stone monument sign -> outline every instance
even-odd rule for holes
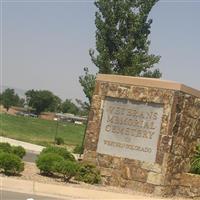
[[[85,140],[84,157],[83,159],[96,165],[100,170],[104,184],[129,188],[144,192],[164,195],[169,194],[183,194],[200,196],[200,188],[198,185],[191,187],[191,185],[197,181],[189,182],[195,179],[186,173],[190,171],[190,160],[194,153],[195,147],[200,139],[200,91],[175,82],[146,78],[141,78],[113,75],[104,75],[102,74],[97,76],[95,89],[90,110]]]
[[[103,115],[101,123],[99,139],[97,148],[97,152],[99,153],[126,158],[134,159],[138,160],[151,162],[155,162],[158,141],[160,130],[163,111],[163,107],[159,104],[155,104],[136,102],[126,99],[120,99],[110,97],[106,97],[104,102],[103,109]]]

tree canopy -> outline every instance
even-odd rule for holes
[[[75,103],[70,99],[66,99],[61,105],[61,112],[66,113],[70,113],[76,115],[84,116],[88,114],[88,105],[87,103],[82,101],[83,100],[77,99],[76,98]]]
[[[53,93],[47,90],[28,90],[25,94],[26,96],[28,105],[36,110],[36,113],[39,114],[44,111],[49,111],[54,112],[58,110],[59,110],[60,102],[61,104],[61,99],[53,94]]]
[[[7,110],[8,111],[11,106],[17,106],[21,104],[22,102],[23,104],[22,98],[21,100],[17,94],[15,94],[15,90],[13,89],[7,88],[3,93],[2,91],[1,97],[0,99],[2,104]]]
[[[92,61],[98,69],[98,73],[127,75],[132,76],[139,76],[159,78],[161,74],[159,70],[155,68],[155,64],[159,63],[160,57],[153,54],[149,54],[149,50],[150,40],[148,39],[152,22],[152,19],[149,19],[149,13],[158,0],[124,0],[126,1],[118,0],[98,0],[94,2],[97,9],[95,16],[96,34],[96,51],[91,49],[89,52]],[[94,84],[95,76],[88,73],[88,70],[85,70],[85,75],[80,77],[79,81],[84,89],[83,90],[90,102],[91,100],[94,86],[90,86]],[[91,81],[87,80],[91,79]]]
[[[80,76],[79,79],[79,81],[83,88],[83,90],[85,94],[89,101],[89,103],[91,103],[93,90],[94,90],[95,82],[95,75],[91,74],[89,74],[88,68],[84,68],[85,74],[84,76]]]
[[[73,103],[71,99],[67,99],[62,103],[61,107],[61,111],[64,113],[78,114],[79,110],[79,108]]]

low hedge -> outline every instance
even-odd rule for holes
[[[3,172],[7,175],[16,175],[23,171],[24,169],[24,164],[20,158],[16,155],[12,153],[0,152],[0,169],[4,171]]]

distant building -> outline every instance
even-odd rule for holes
[[[2,112],[12,115],[19,115],[20,113],[23,114],[29,114],[33,112],[34,110],[33,108],[29,107],[23,107],[11,106],[8,111],[2,106],[1,107],[1,112]]]
[[[55,119],[61,121],[71,122],[77,124],[81,124],[86,123],[87,119],[87,117],[85,117],[75,116],[74,114],[66,113],[56,113],[55,115]]]
[[[42,112],[39,116],[39,118],[47,120],[54,120],[55,116],[55,113],[49,112]]]

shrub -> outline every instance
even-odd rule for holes
[[[0,151],[8,153],[11,153],[12,152],[12,148],[10,144],[8,143],[0,143]]]
[[[10,175],[14,175],[18,174],[24,170],[24,164],[18,156],[12,153],[1,152],[0,155],[0,169],[4,171],[5,174]]]
[[[8,143],[0,143],[0,151],[2,152],[9,153],[13,153],[21,158],[23,158],[26,153],[25,149],[23,147],[19,146],[12,146]]]
[[[61,137],[55,137],[55,144],[60,145],[64,144],[64,139]]]
[[[73,153],[78,154],[83,154],[84,149],[83,146],[77,145],[76,146],[73,150]]]
[[[87,163],[82,163],[80,166],[76,176],[75,177],[76,180],[85,182],[86,183],[95,184],[100,183],[101,179],[100,172],[94,165]]]
[[[192,160],[191,165],[191,172],[196,174],[200,174],[200,145],[198,145],[196,149],[195,154]]]
[[[41,154],[50,153],[54,153],[59,155],[65,159],[66,160],[75,161],[75,159],[73,155],[65,148],[59,147],[49,146],[51,147],[48,147],[42,150]]]
[[[58,164],[59,163],[64,160],[63,157],[55,153],[41,153],[36,160],[36,164],[38,168],[39,168],[41,173],[45,175],[52,175],[55,171],[56,173],[56,167]]]
[[[20,146],[14,146],[13,145],[12,150],[13,153],[21,158],[23,158],[25,156],[26,152],[24,148]]]
[[[67,181],[68,182],[72,177],[76,175],[78,168],[78,164],[76,162],[64,160],[65,161],[62,161],[58,163],[57,164],[56,168],[56,172],[62,174],[62,175],[64,179],[64,181]]]

